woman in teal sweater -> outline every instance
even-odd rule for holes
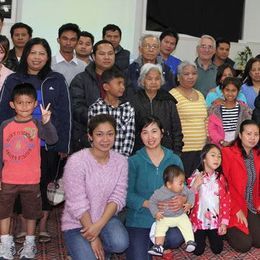
[[[149,210],[149,199],[152,195],[154,191],[163,185],[163,172],[166,167],[172,164],[175,164],[183,169],[183,165],[181,160],[178,155],[174,154],[171,150],[161,146],[161,140],[163,136],[163,129],[159,119],[153,116],[151,116],[143,119],[142,129],[140,134],[144,147],[136,152],[137,153],[129,158],[129,178],[128,183],[127,206],[126,225],[128,230],[130,241],[130,245],[127,251],[127,260],[142,260],[151,259],[147,252],[151,245],[149,234],[151,226],[154,220]],[[165,244],[165,248],[176,248],[183,242],[183,238],[180,232],[177,228],[171,228],[166,237]],[[162,202],[161,207],[170,207],[175,211],[181,208],[186,199],[187,198],[179,197],[168,202]]]

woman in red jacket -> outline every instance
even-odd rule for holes
[[[222,152],[223,158],[223,172],[227,180],[229,187],[231,199],[231,207],[230,220],[228,228],[227,236],[229,244],[237,251],[242,252],[248,252],[252,246],[260,249],[260,151],[257,145],[259,141],[259,127],[255,121],[251,120],[246,120],[241,123],[239,136],[236,142],[231,146],[223,148]]]

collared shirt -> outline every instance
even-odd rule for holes
[[[55,55],[57,56],[52,57],[52,69],[57,72],[62,73],[65,78],[68,85],[70,85],[71,82],[74,77],[85,70],[86,64],[82,61],[80,60],[74,55],[72,60],[70,61],[66,61],[64,57],[62,56],[60,52],[59,52]]]
[[[96,102],[89,107],[88,116],[88,120],[89,120],[96,115],[101,114],[107,114],[111,115],[116,119],[117,125],[117,130],[114,147],[113,146],[114,150],[125,156],[129,156],[132,152],[134,146],[135,136],[135,115],[134,108],[127,102],[121,103],[118,107],[114,107],[110,105],[106,104],[106,102],[100,97]]]
[[[198,78],[196,83],[195,86],[204,96],[205,98],[208,93],[210,89],[216,87],[216,82],[217,66],[212,63],[209,66],[206,70],[204,69],[202,64],[201,63],[197,57],[195,61],[198,71]]]

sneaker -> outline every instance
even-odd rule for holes
[[[20,259],[25,258],[34,259],[37,252],[36,246],[35,242],[31,242],[25,241],[22,248],[19,250],[20,258]]]
[[[186,244],[186,252],[193,252],[194,251],[196,247],[196,243],[195,242],[190,240],[190,242],[189,240]]]
[[[9,240],[8,243],[1,243],[0,246],[0,258],[9,259],[14,259],[14,255],[16,254],[15,245],[13,241],[12,236],[9,243]]]
[[[153,245],[152,247],[148,252],[149,254],[157,256],[162,256],[163,254],[164,248],[160,245]]]

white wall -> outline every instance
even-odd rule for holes
[[[144,31],[146,8],[147,0],[77,0],[73,1],[69,0],[17,0],[17,21],[21,21],[32,26],[34,31],[33,36],[38,36],[46,38],[49,42],[53,50],[53,54],[57,52],[58,46],[56,41],[58,28],[63,24],[69,22],[74,22],[78,24],[82,30],[90,31],[95,37],[95,41],[101,40],[102,34],[102,27],[109,23],[114,23],[120,26],[123,33],[122,42],[122,46],[130,50],[132,54],[132,58],[138,56],[138,40]],[[232,43],[231,50],[231,59],[236,56],[237,51],[242,50],[245,45],[249,45],[252,49],[254,55],[260,53],[260,17],[259,13],[260,7],[260,0],[245,0],[245,9],[243,39],[238,43]],[[182,59],[193,60],[196,56],[195,48],[197,43],[197,38],[183,35],[180,35],[180,40],[175,54]],[[2,32],[9,36],[9,31],[11,24],[6,24]],[[223,20],[223,27],[228,21],[228,19]],[[229,19],[233,19],[231,14]]]

